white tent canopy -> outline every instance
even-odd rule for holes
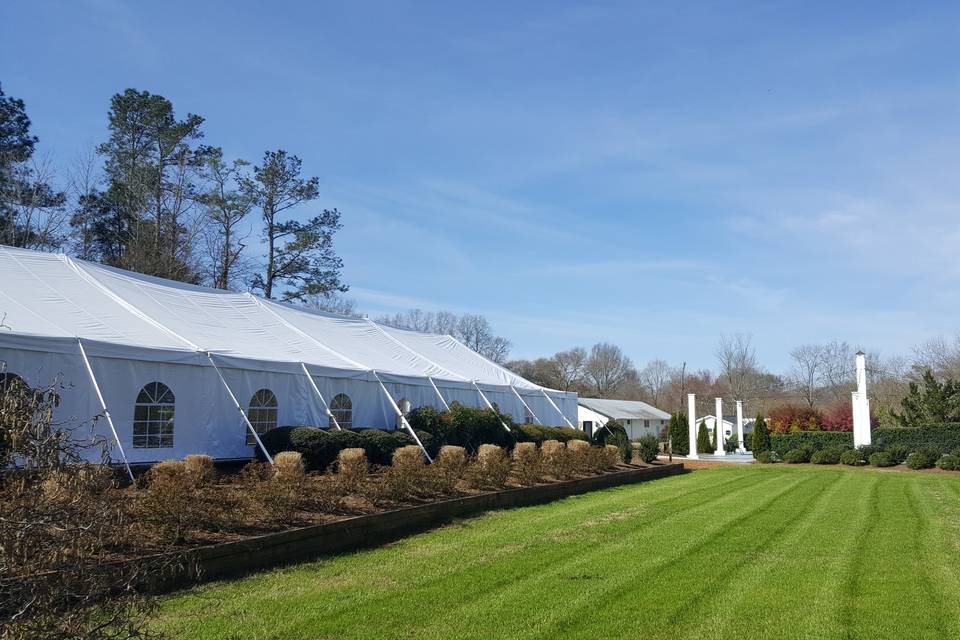
[[[117,438],[130,462],[145,462],[203,452],[218,458],[249,458],[253,447],[247,414],[259,430],[270,423],[328,425],[328,409],[335,397],[343,395],[332,409],[350,426],[392,428],[398,425],[395,404],[402,408],[430,405],[440,409],[455,401],[471,406],[485,407],[487,399],[518,421],[526,421],[531,410],[546,424],[564,425],[576,418],[576,394],[541,388],[469,349],[451,336],[405,331],[369,321],[309,310],[249,295],[183,284],[51,254],[0,246],[0,362],[30,384],[47,384],[57,375],[76,391],[63,394],[63,417],[88,418],[103,411],[93,387],[96,380],[116,428]],[[146,401],[145,386],[157,381],[169,390],[174,402]],[[89,359],[91,372],[86,370],[80,351],[81,343]],[[274,402],[264,408],[257,403],[272,395]],[[241,416],[231,394],[244,411]]]

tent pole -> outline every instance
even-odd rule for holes
[[[337,430],[343,431],[336,418],[331,411],[323,396],[305,365],[305,363],[301,362],[301,366],[311,386],[323,404],[327,415],[333,422]]]
[[[497,410],[482,391],[475,381],[471,381],[474,386],[485,403],[490,410],[493,411],[500,421],[504,429],[508,433],[512,433],[509,428],[504,421]]]
[[[530,413],[533,417],[537,424],[543,424],[540,420],[530,407],[525,401],[515,388],[511,384],[510,388],[523,405]]]
[[[434,381],[432,378],[428,376],[428,380],[439,398],[445,409],[445,410],[449,411],[450,408],[448,404],[445,400]]]
[[[541,392],[545,397],[551,405],[561,416],[566,424],[571,428],[575,428],[573,424],[569,420],[550,397],[542,387]]]
[[[388,399],[396,414],[401,420],[403,425],[417,443],[428,462],[434,462],[422,443],[396,403],[375,371],[371,369],[371,372],[377,381],[384,394]]]
[[[250,432],[269,463],[273,466],[273,459],[265,447],[245,412],[227,383],[219,368],[218,368],[213,359],[212,353],[208,351],[207,355],[210,362],[221,381],[230,398],[240,413]]]
[[[135,482],[134,476],[123,448],[113,421],[104,399],[88,358],[82,343],[82,339],[78,337],[77,341],[82,358],[100,404],[123,460],[127,472],[131,482]]]

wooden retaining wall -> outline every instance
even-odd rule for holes
[[[160,589],[170,590],[192,584],[245,574],[250,572],[314,558],[376,546],[464,517],[492,510],[535,505],[597,490],[685,473],[683,464],[662,464],[657,466],[630,469],[586,478],[537,486],[511,489],[445,500],[264,535],[238,541],[203,547],[186,552],[185,569],[167,577]]]

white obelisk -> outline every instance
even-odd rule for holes
[[[717,397],[715,400],[715,410],[716,416],[714,432],[716,440],[716,448],[715,455],[722,456],[726,454],[724,445],[725,443],[725,439],[723,425],[723,409],[722,398]]]
[[[696,409],[695,394],[688,394],[688,420],[689,442],[689,452],[686,458],[693,459],[698,459],[696,444],[697,431],[696,430]]]
[[[742,401],[738,400],[736,402],[736,423],[738,442],[738,448],[737,452],[745,455],[746,451],[744,443],[743,424],[743,412]]]
[[[856,371],[857,391],[852,393],[853,424],[854,447],[858,447],[870,445],[871,441],[870,415],[869,400],[867,396],[867,388],[865,366],[865,356],[864,352],[857,352],[856,357]]]

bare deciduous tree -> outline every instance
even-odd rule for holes
[[[790,381],[800,394],[809,407],[813,407],[819,394],[829,361],[824,345],[814,344],[807,344],[794,348],[790,354],[793,364],[789,376]]]
[[[581,386],[586,372],[586,365],[588,358],[586,350],[581,347],[576,347],[566,351],[559,352],[553,356],[552,361],[558,388],[565,391],[571,391]]]
[[[721,337],[716,353],[721,374],[727,383],[734,400],[745,400],[754,386],[756,376],[758,372],[758,363],[755,351],[752,345],[752,337],[747,334],[736,334]]]
[[[625,355],[620,347],[609,343],[598,343],[593,346],[585,367],[587,376],[591,383],[593,389],[600,398],[608,397],[616,392],[617,388],[625,382],[637,375],[632,361]]]
[[[675,374],[676,370],[663,360],[656,359],[649,362],[639,374],[639,381],[648,400],[655,406],[659,407],[672,378]]]

